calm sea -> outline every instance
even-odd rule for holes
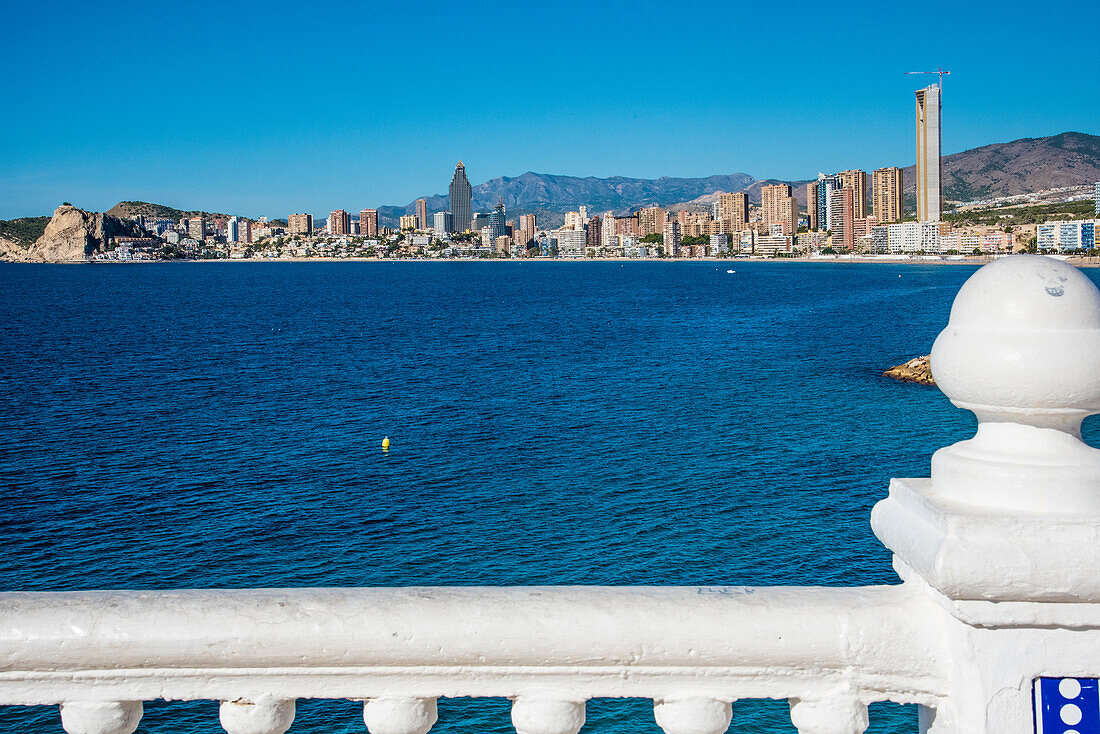
[[[926,476],[932,451],[969,435],[975,422],[935,390],[880,378],[882,369],[928,351],[970,266],[753,263],[538,263],[232,263],[66,266],[0,265],[0,546],[0,587],[7,590],[452,584],[869,584],[895,581],[887,553],[870,532],[868,516],[892,476]],[[508,704],[501,700],[444,700],[435,732],[450,734],[509,732]],[[219,732],[215,702],[150,702],[140,732]],[[586,733],[658,733],[649,701],[591,701]],[[301,701],[293,732],[363,731],[358,703]],[[734,732],[792,732],[784,701],[735,703]],[[56,708],[0,708],[1,732],[60,732]],[[871,732],[916,731],[912,707],[873,706]]]

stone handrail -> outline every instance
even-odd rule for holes
[[[68,734],[130,734],[140,721],[143,700],[219,699],[221,725],[231,734],[280,734],[291,725],[297,698],[344,698],[364,701],[364,721],[371,734],[424,734],[433,726],[439,696],[508,696],[517,734],[577,734],[590,697],[642,697],[654,700],[656,720],[667,734],[720,734],[730,725],[732,701],[745,698],[789,698],[792,721],[801,734],[859,734],[867,725],[867,704],[880,700],[919,704],[921,730],[933,734],[1021,734],[1032,731],[1034,682],[1045,677],[1095,677],[1100,667],[1100,453],[1080,441],[1080,420],[1100,409],[1100,292],[1073,267],[1044,257],[1014,257],[984,267],[963,286],[931,356],[938,385],[954,402],[979,416],[977,436],[935,453],[931,479],[893,479],[888,496],[873,510],[872,527],[893,554],[901,585],[862,588],[596,587],[280,589],[221,591],[0,593],[0,705],[58,704]]]

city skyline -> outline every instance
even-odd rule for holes
[[[688,13],[654,3],[544,8],[478,7],[428,2],[419,53],[392,53],[389,30],[404,27],[401,9],[386,3],[371,9],[377,42],[335,39],[321,16],[354,18],[357,7],[338,3],[318,17],[246,2],[227,8],[199,2],[184,8],[150,8],[126,2],[103,5],[17,6],[10,10],[9,24],[20,29],[1,52],[0,77],[21,102],[1,114],[0,218],[45,214],[65,199],[99,211],[122,199],[172,202],[186,208],[228,210],[251,216],[284,216],[287,211],[327,212],[334,203],[402,204],[439,190],[440,161],[477,161],[476,182],[533,171],[582,176],[650,178],[744,172],[759,178],[806,180],[819,171],[910,165],[915,160],[909,126],[914,85],[904,70],[951,67],[945,154],[995,142],[1075,130],[1095,134],[1100,101],[1087,93],[1091,70],[1088,44],[1057,44],[1039,58],[991,53],[973,35],[992,40],[1017,31],[1027,6],[1001,3],[950,8],[950,18],[915,44],[904,44],[892,63],[869,65],[853,84],[835,85],[836,70],[777,57],[766,34],[730,33],[770,23],[768,9],[703,3]],[[911,22],[909,9],[874,6],[847,13],[822,13],[814,4],[798,3],[787,47],[809,49],[842,31],[852,37],[879,38],[883,29],[900,34]],[[554,54],[520,53],[505,57],[462,53],[460,42],[527,26],[562,39]],[[657,28],[663,34],[692,39],[693,53],[673,56],[644,53]],[[1052,14],[1026,13],[1029,34],[1054,36],[1064,22]],[[56,89],[60,78],[72,89],[102,90],[102,103],[73,106]],[[127,54],[86,54],[81,39],[89,35],[125,44]],[[1068,3],[1063,11],[1086,23],[1099,14],[1093,3]],[[470,81],[491,78],[503,92],[485,98]],[[228,106],[216,89],[239,88]],[[467,66],[462,74],[439,74],[455,62]],[[187,39],[186,54],[173,51],[172,39]],[[374,81],[367,95],[357,93],[366,74]],[[131,14],[143,22],[132,27],[116,20]],[[408,82],[414,78],[431,82],[433,92]],[[57,11],[66,14],[67,24],[49,22]],[[740,73],[730,74],[731,59],[738,59]]]

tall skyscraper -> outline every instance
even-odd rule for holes
[[[227,223],[226,236],[227,243],[235,243],[239,241],[239,220],[237,216],[232,216]]]
[[[917,217],[919,221],[940,221],[942,208],[941,191],[941,88],[937,85],[931,85],[916,92],[916,131],[917,137],[916,150],[917,154],[916,169]]]
[[[739,232],[745,228],[748,220],[749,212],[749,206],[747,193],[743,192],[730,193],[722,192],[718,196],[718,218],[728,232]]]
[[[525,247],[534,241],[537,231],[535,214],[522,214],[519,218],[519,232],[516,241]]]
[[[842,216],[840,224],[841,243],[845,250],[849,252],[853,251],[855,243],[854,235],[856,194],[853,188],[845,186],[841,190],[841,194]]]
[[[299,213],[295,213],[288,216],[288,230],[290,234],[304,234],[308,235],[312,234],[313,228],[313,218],[311,214]]]
[[[677,257],[679,253],[681,232],[680,227],[680,223],[676,220],[671,220],[663,223],[663,240],[664,252],[667,257]]]
[[[1096,182],[1094,195],[1095,201],[1095,216],[1100,219],[1100,182]]]
[[[361,209],[359,220],[360,222],[360,231],[362,235],[373,238],[378,237],[378,212],[374,209]]]
[[[496,239],[507,234],[506,223],[506,214],[505,207],[502,201],[489,213],[489,224],[491,239],[495,242]]]
[[[417,228],[422,229],[426,229],[428,226],[426,200],[422,198],[416,200],[415,207],[415,213],[417,220]]]
[[[601,220],[599,216],[590,217],[586,226],[587,238],[586,247],[597,249],[601,246]]]
[[[872,192],[873,214],[879,223],[899,222],[903,217],[903,171],[897,167],[887,167],[874,170],[872,177]]]
[[[840,180],[842,188],[851,188],[853,191],[853,198],[855,217],[860,218],[866,217],[866,174],[861,170],[854,169],[841,172],[837,174]]]
[[[765,226],[780,225],[782,234],[786,236],[795,234],[797,230],[798,212],[797,201],[792,195],[792,189],[790,185],[784,184],[764,185],[761,190],[762,202],[762,215]]]
[[[809,229],[813,231],[818,229],[818,209],[817,205],[818,197],[818,181],[812,181],[806,184],[806,200]]]
[[[465,232],[471,227],[472,215],[472,188],[466,176],[463,161],[458,161],[449,189],[450,206],[453,217],[455,230],[459,232]]]
[[[839,177],[835,175],[826,175],[819,172],[817,190],[818,228],[822,230],[833,230],[832,213],[834,209],[831,205],[834,191],[838,191],[841,187]]]

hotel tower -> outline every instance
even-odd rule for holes
[[[916,92],[916,131],[917,135],[916,150],[916,175],[917,215],[918,221],[941,221],[941,88],[937,85],[932,85]]]
[[[472,214],[472,188],[466,176],[464,165],[460,160],[456,166],[449,190],[449,198],[450,206],[453,216],[453,227],[458,232],[465,232],[471,228]]]

